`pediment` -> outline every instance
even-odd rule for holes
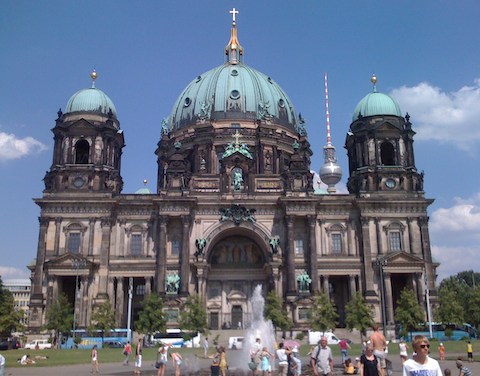
[[[228,294],[227,299],[231,301],[233,300],[236,301],[243,301],[247,300],[247,298],[246,294],[241,291],[237,290],[233,290]]]
[[[69,127],[70,130],[75,129],[84,129],[82,130],[89,129],[93,130],[97,128],[89,121],[83,118],[80,119],[72,123]]]
[[[405,264],[412,265],[424,265],[424,260],[419,257],[403,251],[398,251],[400,252],[395,252],[385,255],[381,260],[385,261],[387,265],[407,265]]]
[[[64,275],[84,274],[97,266],[97,264],[90,261],[86,258],[80,255],[69,253],[60,256],[53,259],[48,260],[45,264],[45,268],[49,270],[50,274],[54,271],[62,271]]]
[[[399,127],[395,125],[388,121],[384,121],[386,122],[383,122],[376,127],[376,131],[387,132],[397,132],[399,131]]]

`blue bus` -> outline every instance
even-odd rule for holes
[[[456,341],[461,340],[468,339],[468,340],[477,338],[477,330],[471,325],[467,323],[459,324],[454,324],[432,323],[432,331],[433,337],[439,341],[454,340]],[[412,338],[417,335],[422,335],[430,339],[430,334],[429,327],[428,323],[419,325],[418,329],[408,334]],[[447,329],[451,331],[449,337],[445,333]]]
[[[123,347],[129,339],[129,329],[113,329],[109,331],[105,331],[103,335],[103,341],[102,338],[102,330],[89,331],[84,329],[79,329],[75,331],[74,336],[64,337],[60,345],[60,349],[70,349],[74,348],[85,349],[91,349],[96,344],[98,348],[102,348],[103,344],[107,344],[116,347]],[[73,339],[75,337],[81,338],[81,342],[76,346]]]

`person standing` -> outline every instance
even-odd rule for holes
[[[348,349],[352,349],[351,348],[346,339],[342,339],[338,344],[341,350],[342,360],[342,365],[346,366],[345,365],[345,360],[347,359],[348,355]]]
[[[164,376],[168,360],[168,345],[164,344],[164,345],[160,346],[158,350],[157,361],[158,365],[159,365],[158,369],[157,376]]]
[[[261,359],[261,364],[260,368],[262,373],[262,376],[270,376],[271,374],[272,369],[271,364],[271,359],[273,358],[273,354],[272,354],[268,351],[267,347],[263,347],[260,357]]]
[[[416,335],[413,340],[412,345],[414,352],[415,352],[412,358],[407,360],[403,363],[403,376],[415,376],[420,375],[439,376],[443,376],[443,374],[438,361],[428,356],[429,352],[430,346],[428,339],[424,336],[420,335]]]
[[[219,348],[220,356],[220,361],[219,365],[221,374],[222,376],[226,376],[226,372],[228,367],[226,355],[225,350],[225,349],[223,346]]]
[[[143,346],[142,339],[139,339],[136,347],[135,356],[135,367],[134,374],[139,374],[141,373],[142,361],[142,352]]]
[[[4,376],[5,364],[6,363],[5,358],[1,353],[0,356],[0,376]]]
[[[97,345],[94,345],[92,349],[91,356],[91,363],[92,369],[91,373],[93,374],[94,373],[99,374],[99,367],[98,356]]]
[[[463,362],[461,358],[460,358],[456,360],[456,366],[459,370],[459,376],[472,376],[472,373],[470,369],[463,365]]]
[[[382,376],[382,371],[378,357],[374,353],[374,348],[372,343],[367,343],[364,354],[360,358],[360,376]]]
[[[205,337],[203,343],[204,354],[204,358],[207,359],[208,357],[208,352],[209,348],[208,337]]]
[[[327,338],[324,336],[322,336],[319,342],[319,344],[313,351],[311,355],[311,365],[315,376],[324,375],[332,375],[333,369],[333,358],[331,350],[329,346],[327,346]]]
[[[399,353],[402,363],[406,361],[408,358],[408,346],[402,338],[399,343]],[[440,352],[440,348],[439,346],[439,350]],[[441,343],[440,345],[442,345]]]
[[[124,366],[128,366],[129,365],[129,361],[132,350],[131,345],[129,340],[124,347],[123,356],[124,354],[125,358],[123,364]]]
[[[276,351],[276,356],[278,360],[278,364],[279,374],[281,376],[286,376],[288,371],[288,355],[287,351],[284,347],[284,342],[280,342]]]
[[[438,349],[439,353],[439,357],[440,361],[444,361],[445,359],[445,348],[443,344],[444,343],[440,343]]]
[[[382,370],[382,375],[385,375],[386,363],[386,354],[387,342],[385,336],[379,331],[379,327],[376,325],[372,326],[373,332],[370,337],[370,341],[373,346],[374,355],[378,358],[379,363]]]
[[[468,340],[467,345],[467,352],[468,362],[473,362],[473,346],[470,340],[469,342]]]

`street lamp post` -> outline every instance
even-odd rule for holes
[[[385,296],[384,275],[384,268],[387,264],[387,260],[384,258],[379,257],[376,261],[376,265],[377,265],[379,269],[380,287],[381,301],[382,319],[384,335],[386,334],[387,328],[386,308],[385,305]]]
[[[76,305],[78,292],[78,288],[79,270],[84,268],[86,265],[86,263],[84,259],[76,259],[72,260],[72,268],[75,272],[75,283],[74,302],[73,323],[73,328],[72,337],[73,341],[75,339],[76,321]]]

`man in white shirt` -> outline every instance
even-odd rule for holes
[[[319,341],[319,345],[315,347],[311,355],[311,365],[315,376],[323,375],[328,376],[333,375],[333,358],[331,350],[329,346],[327,346],[327,338],[323,335]]]
[[[278,360],[278,364],[279,374],[281,376],[286,376],[288,371],[288,357],[287,355],[289,350],[284,349],[284,345],[282,341],[280,344],[279,342],[279,347],[276,351],[276,356]]]

